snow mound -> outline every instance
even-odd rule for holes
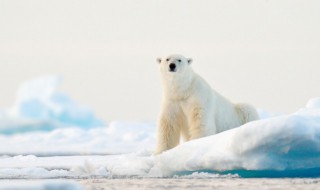
[[[320,110],[314,110],[310,109],[300,111],[294,114],[256,121],[248,123],[240,127],[211,136],[188,142],[164,153],[155,158],[155,165],[150,172],[155,175],[162,176],[169,176],[178,173],[203,170],[220,173],[238,173],[243,175],[266,176],[272,172],[274,176],[278,175],[289,176],[294,175],[298,176],[313,175],[320,176]]]
[[[306,108],[313,109],[320,109],[320,97],[318,98],[314,98],[309,100],[306,106]]]
[[[23,83],[20,87],[16,95],[16,100],[14,106],[1,115],[0,120],[0,133],[10,134],[14,133],[31,131],[36,130],[43,130],[47,131],[57,127],[70,126],[75,126],[83,128],[88,128],[92,127],[103,126],[103,122],[95,117],[93,112],[88,107],[77,104],[76,102],[72,100],[65,94],[58,91],[58,88],[62,81],[62,78],[58,76],[47,76],[45,77],[37,78]],[[38,125],[34,125],[35,122]]]
[[[22,173],[29,174],[22,168],[42,168],[55,172],[51,175],[92,176],[125,177],[161,177],[204,178],[225,176],[236,177],[320,177],[320,109],[308,109],[306,108],[292,114],[251,122],[239,127],[214,135],[184,143],[159,155],[152,155],[152,153],[147,151],[143,151],[136,153],[122,155],[100,156],[81,156],[47,157],[24,156],[6,157],[1,159],[0,166],[2,175],[18,176]],[[115,122],[109,130],[118,133],[122,124]],[[128,143],[137,139],[126,137]],[[3,170],[13,168],[19,169],[20,171]],[[47,171],[39,170],[43,175],[47,175]],[[136,138],[144,137],[144,134]],[[52,169],[64,169],[56,171]]]
[[[0,135],[0,143],[2,147],[0,150],[0,154],[14,155],[25,154],[23,155],[32,154],[41,156],[60,155],[109,154],[114,154],[127,153],[146,150],[153,150],[155,146],[155,124],[149,123],[139,123],[121,122],[111,122],[109,127],[101,127],[85,129],[76,127],[60,128],[49,131],[37,131],[26,133],[22,133],[11,135]],[[26,129],[30,130],[31,126]],[[1,130],[1,123],[0,125],[0,132]],[[11,129],[12,132],[15,129]],[[18,130],[21,131],[20,127]]]
[[[22,84],[17,93],[17,97],[14,106],[7,110],[0,110],[0,143],[2,147],[0,150],[0,154],[16,155],[23,154],[33,154],[41,156],[56,155],[72,155],[95,154],[113,154],[126,153],[148,149],[153,149],[155,142],[155,123],[139,123],[115,121],[104,127],[103,122],[95,117],[93,112],[88,108],[78,104],[72,100],[65,94],[58,91],[58,88],[62,81],[62,78],[58,76],[47,76],[28,81]]]
[[[157,156],[151,154],[155,144],[155,123],[132,123],[115,121],[110,123],[108,127],[95,127],[101,126],[102,122],[94,117],[94,113],[87,108],[79,105],[63,94],[56,90],[61,81],[60,77],[47,77],[26,82],[19,90],[17,100],[13,108],[8,112],[0,112],[0,118],[0,134],[1,154],[15,155],[22,154],[35,154],[40,156],[57,155],[78,155],[131,153],[133,154],[106,156],[69,156],[47,157],[26,156],[0,157],[0,178],[39,178],[93,176],[158,177],[191,176],[191,178],[207,176],[223,176],[227,175],[245,177],[320,177],[320,98],[311,99],[304,108],[293,114],[276,116],[260,110],[260,115],[264,115],[263,119],[214,135],[184,143]],[[30,133],[19,133],[27,130]]]

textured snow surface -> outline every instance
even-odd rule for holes
[[[11,108],[0,112],[0,155],[0,178],[56,178],[65,177],[76,178],[86,176],[119,177],[159,177],[190,176],[206,174],[222,176],[261,177],[320,177],[320,98],[311,99],[306,106],[295,113],[286,115],[270,114],[260,110],[263,120],[251,122],[237,128],[214,135],[180,144],[180,145],[157,156],[152,155],[155,145],[155,123],[138,123],[115,121],[105,125],[98,119],[94,118],[94,113],[87,108],[77,104],[65,95],[57,91],[57,87],[60,82],[60,77],[48,77],[27,82],[19,89],[16,104]],[[120,155],[114,154],[127,153]]]
[[[66,155],[99,154],[111,154],[128,153],[148,149],[153,149],[155,142],[155,123],[139,123],[119,121],[114,121],[108,124],[105,124],[94,116],[94,113],[90,109],[75,102],[64,93],[59,92],[58,88],[62,80],[60,76],[47,76],[28,81],[22,84],[17,93],[17,97],[15,103],[11,108],[4,110],[0,110],[0,154],[15,155],[23,154],[46,155]]]
[[[171,177],[177,175],[188,175],[194,172],[202,172],[224,174],[235,174],[244,177],[320,177],[320,109],[309,109],[305,108],[293,114],[287,115],[251,122],[240,127],[211,136],[183,143],[176,147],[157,156],[152,155],[152,152],[144,151],[130,154],[106,156],[77,156],[55,157],[20,156],[10,157],[2,157],[0,164],[0,176],[5,177],[17,177],[20,175],[34,177],[45,176],[49,177],[68,176],[96,175],[101,176],[132,176],[155,177]]]
[[[47,180],[45,181],[15,181],[14,183],[11,181],[1,181],[0,184],[0,190],[83,190],[84,188],[78,184],[74,182],[69,181],[57,180]]]
[[[122,122],[116,121],[118,122],[112,122],[106,127],[99,127],[87,129],[72,127],[60,128],[49,131],[34,131],[26,133],[20,133],[12,135],[0,135],[0,143],[1,145],[0,154],[10,155],[31,154],[44,156],[53,155],[72,155],[95,154],[111,154],[128,153],[147,149],[152,150],[155,145],[155,124],[149,123],[144,123]]]
[[[220,172],[228,171],[233,172],[238,171],[244,175],[269,175],[268,173],[276,175],[304,175],[309,173],[311,175],[320,175],[320,110],[311,110],[305,109],[293,114],[252,122],[231,130],[215,135],[193,141],[187,142],[176,148],[166,152],[156,158],[157,166],[153,168],[156,172],[165,175],[171,175],[171,173],[200,170],[210,170]],[[175,160],[175,164],[166,164],[173,161],[171,160]],[[256,171],[250,173],[242,171]]]

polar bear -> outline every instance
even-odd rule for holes
[[[240,126],[247,122],[259,119],[256,109],[250,105],[241,103],[234,104],[212,89],[206,81],[193,71],[190,66],[192,59],[179,55],[171,55],[165,58],[158,58],[157,60],[160,65],[160,70],[163,88],[163,98],[161,108],[160,116],[158,120],[157,131],[157,142],[156,155],[178,145],[180,141],[180,135],[186,141],[192,140],[198,138],[215,134],[226,130]]]

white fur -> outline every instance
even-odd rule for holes
[[[198,138],[211,135],[233,128],[237,127],[247,122],[259,119],[256,109],[248,104],[233,104],[210,87],[207,82],[194,72],[190,66],[192,60],[179,55],[172,55],[162,59],[158,59],[160,67],[163,89],[164,91],[161,111],[158,123],[156,155],[178,145],[180,141],[180,134],[186,142],[187,141]],[[176,72],[170,72],[169,69],[170,63],[174,63],[176,66]]]

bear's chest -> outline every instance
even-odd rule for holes
[[[166,90],[166,96],[171,99],[175,101],[186,102],[188,102],[193,93],[194,94],[192,86],[188,85],[184,85],[172,83],[173,84],[169,84],[168,88]]]

